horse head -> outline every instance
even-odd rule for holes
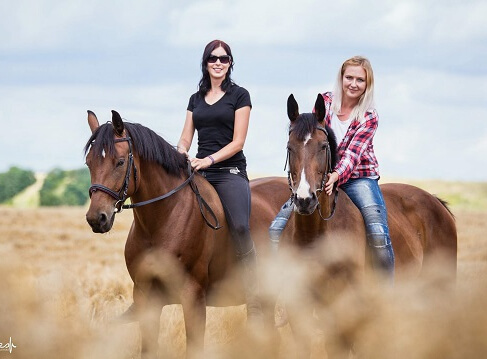
[[[331,172],[335,164],[336,140],[330,128],[324,124],[325,112],[324,98],[319,93],[316,100],[314,112],[300,114],[297,102],[292,94],[288,98],[287,106],[288,116],[290,121],[289,138],[287,146],[289,165],[288,180],[296,210],[299,214],[308,215],[313,213],[319,204],[319,197],[324,188],[327,178],[327,174]]]
[[[90,199],[90,206],[86,214],[86,218],[93,231],[97,233],[104,233],[109,231],[112,227],[116,213],[120,212],[123,203],[135,190],[137,179],[136,160],[132,152],[132,141],[118,112],[112,110],[112,121],[100,126],[96,115],[88,110],[88,121],[92,134],[85,147],[86,161],[91,176]]]

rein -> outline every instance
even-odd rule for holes
[[[90,186],[89,191],[90,198],[95,191],[99,190],[109,195],[117,201],[115,204],[116,213],[120,213],[124,209],[132,209],[156,202],[167,198],[176,193],[189,184],[192,190],[196,195],[200,211],[207,225],[211,228],[216,230],[222,227],[221,226],[217,217],[209,205],[201,195],[196,184],[193,180],[196,173],[192,170],[190,162],[188,160],[188,178],[178,186],[165,194],[145,201],[128,204],[124,204],[128,197],[128,190],[131,171],[132,167],[134,168],[134,176],[135,184],[137,184],[137,169],[134,162],[132,148],[132,141],[130,137],[116,138],[115,142],[127,141],[129,145],[129,161],[123,184],[120,191],[116,192],[105,186],[100,184],[94,184]],[[207,218],[204,212],[204,207],[208,211],[213,218],[215,225],[212,224]]]
[[[321,182],[321,187],[317,191],[317,197],[319,197],[323,191],[325,186],[328,174],[332,173],[331,164],[331,151],[330,146],[328,141],[326,146],[327,156],[327,171],[323,174]],[[318,200],[318,208],[319,214],[322,219],[326,221],[331,219],[335,213],[337,200],[338,200],[338,191],[335,187],[335,192],[332,206],[330,215],[326,218],[322,215],[320,202]],[[290,154],[288,148],[287,152],[284,170],[288,169],[288,184],[291,191],[291,200],[294,201],[294,195],[292,185],[292,179],[291,172],[289,166],[289,162]],[[328,139],[328,132],[325,127],[317,126],[316,129],[322,131]],[[289,131],[290,135],[292,131],[292,127]]]

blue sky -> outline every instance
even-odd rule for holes
[[[487,21],[487,1],[411,0],[335,1],[293,0],[173,1],[159,0],[119,1],[71,0],[1,1],[0,53],[0,173],[14,166],[45,172],[57,167],[71,169],[84,167],[82,149],[90,134],[86,119],[86,109],[94,111],[102,123],[110,119],[110,110],[116,109],[127,121],[145,124],[174,145],[179,138],[189,97],[195,91],[200,77],[199,62],[204,45],[217,37],[230,43],[235,58],[234,81],[250,90],[253,103],[249,133],[244,150],[250,175],[283,175],[287,130],[286,99],[291,92],[296,96],[302,112],[309,112],[318,93],[332,89],[338,68],[345,59],[357,54],[368,56],[373,66],[376,80],[376,103],[380,118],[375,147],[383,177],[391,178],[487,181]]]

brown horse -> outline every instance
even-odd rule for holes
[[[182,304],[187,338],[187,356],[202,355],[206,317],[206,306],[231,306],[245,304],[245,299],[240,276],[236,275],[237,261],[227,227],[221,203],[215,189],[200,175],[192,171],[185,156],[179,153],[161,137],[142,125],[124,122],[116,111],[112,111],[112,121],[100,126],[95,114],[88,110],[88,120],[92,134],[85,147],[86,161],[91,174],[90,203],[86,218],[93,231],[97,233],[107,233],[112,227],[116,213],[125,208],[133,208],[134,219],[125,245],[125,257],[127,268],[134,283],[133,296],[134,302],[129,312],[135,314],[140,322],[143,357],[154,357],[158,351],[159,321],[162,307],[169,304]],[[266,254],[268,243],[268,227],[282,204],[290,196],[285,178],[264,178],[251,181],[252,197],[251,232],[259,254]],[[274,327],[274,310],[272,302],[266,310],[266,322],[270,329]],[[131,204],[123,204],[130,197]]]
[[[299,114],[297,102],[291,94],[288,100],[288,114],[290,121],[288,147],[289,179],[295,210],[288,223],[281,241],[282,249],[286,248],[293,252],[295,257],[300,257],[308,267],[314,266],[314,272],[306,278],[308,287],[298,293],[301,297],[286,304],[289,321],[300,347],[300,357],[308,357],[310,347],[307,323],[312,315],[313,306],[304,304],[311,298],[322,300],[331,300],[337,287],[342,288],[344,282],[352,285],[362,278],[368,267],[366,237],[362,216],[357,208],[342,190],[338,189],[330,197],[323,192],[324,184],[336,161],[336,141],[332,132],[324,123],[325,111],[323,97],[319,94],[315,104],[315,113]],[[413,186],[404,184],[383,184],[381,188],[386,203],[390,233],[396,260],[396,278],[399,280],[408,274],[418,275],[423,271],[430,259],[440,253],[447,263],[445,269],[451,279],[455,277],[457,261],[457,234],[454,218],[444,202],[423,190]],[[307,308],[308,313],[303,316],[303,307]],[[291,296],[297,297],[295,291]],[[339,277],[345,280],[340,282]]]

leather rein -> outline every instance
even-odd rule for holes
[[[195,182],[193,181],[195,173],[192,169],[190,162],[188,160],[188,178],[178,186],[165,194],[142,202],[128,204],[124,204],[128,197],[128,188],[132,169],[133,167],[135,185],[137,182],[137,169],[134,160],[132,148],[132,141],[130,137],[116,138],[114,141],[117,142],[127,141],[129,146],[129,156],[127,169],[121,189],[117,192],[101,184],[92,184],[89,189],[90,199],[93,193],[99,190],[109,195],[117,201],[115,204],[116,213],[120,213],[124,209],[132,209],[166,199],[176,193],[189,184],[193,192],[195,193],[201,213],[207,225],[211,228],[216,230],[222,227],[221,226],[217,217],[209,205],[201,195]],[[204,212],[204,207],[210,213],[215,223],[214,225],[209,221]]]
[[[324,189],[327,179],[328,174],[332,173],[331,162],[331,151],[329,142],[327,141],[326,145],[327,159],[327,170],[323,174],[320,187],[316,192],[318,197],[320,196]],[[291,191],[291,201],[294,202],[295,193],[293,191],[291,170],[290,172],[289,163],[290,152],[288,148],[287,152],[284,170],[288,169],[288,184]],[[332,206],[330,215],[326,218],[322,215],[320,202],[318,200],[318,208],[319,214],[322,219],[326,221],[331,219],[335,213],[338,196],[338,191],[335,187],[335,192]],[[328,139],[328,132],[325,127],[317,126],[316,129],[322,131]],[[292,127],[289,131],[290,135],[292,131]]]

